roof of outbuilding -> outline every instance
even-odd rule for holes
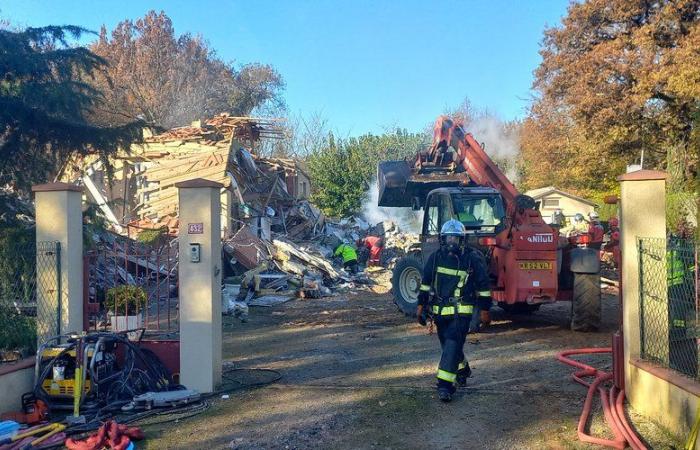
[[[553,186],[544,187],[530,190],[524,193],[534,199],[538,199],[550,194],[553,193],[568,197],[577,201],[588,204],[592,206],[596,206],[596,203],[586,199],[564,191],[560,190]]]

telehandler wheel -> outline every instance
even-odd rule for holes
[[[419,290],[421,284],[422,270],[422,261],[417,255],[409,254],[400,259],[396,264],[393,271],[392,282],[392,286],[394,301],[400,310],[408,316],[415,317],[417,306]]]
[[[599,273],[590,274],[586,273],[574,273],[573,299],[572,304],[571,329],[575,331],[594,331],[599,329],[601,324],[601,300],[600,277]]]

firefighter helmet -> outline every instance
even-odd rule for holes
[[[446,221],[443,225],[440,232],[440,235],[445,237],[448,236],[454,236],[463,237],[466,233],[466,228],[461,221],[454,219]]]
[[[455,219],[450,219],[442,227],[440,233],[440,243],[442,248],[452,253],[458,253],[466,235],[466,229],[463,223]]]

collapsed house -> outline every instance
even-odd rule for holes
[[[98,207],[114,231],[129,241],[145,230],[167,230],[170,236],[176,237],[178,229],[178,191],[175,183],[194,178],[202,178],[221,183],[222,235],[225,262],[224,282],[228,286],[235,282],[255,296],[273,292],[310,297],[330,295],[330,289],[351,283],[368,283],[366,278],[352,276],[333,266],[332,253],[341,241],[353,242],[371,231],[368,223],[359,218],[344,219],[338,222],[328,221],[319,209],[307,201],[311,191],[310,177],[302,161],[289,158],[265,158],[256,154],[262,139],[281,139],[284,132],[276,120],[233,116],[221,114],[209,120],[147,136],[142,144],[136,144],[110,158],[112,176],[97,156],[78,157],[66,163],[59,177],[61,181],[82,183],[86,189],[86,201]],[[134,284],[129,275],[137,275],[145,267],[146,275],[159,274],[143,264],[164,265],[172,269],[164,273],[168,286],[163,288],[156,282],[157,292],[153,295],[159,299],[165,294],[168,302],[177,284],[173,277],[177,263],[177,246],[171,241],[168,245],[175,253],[158,251],[159,257],[146,249],[133,263],[129,263],[128,242],[120,246],[106,242],[111,251],[100,253],[93,267],[96,290],[121,283]],[[397,228],[386,235],[396,237],[397,245],[387,251],[387,257],[392,260],[408,250],[409,242]],[[135,273],[123,273],[122,265]],[[102,236],[98,241],[113,241]]]
[[[136,144],[110,158],[113,174],[110,179],[102,161],[96,156],[77,157],[65,165],[59,176],[60,181],[83,183],[86,189],[87,201],[98,206],[115,231],[130,236],[142,230],[167,227],[173,236],[177,229],[178,201],[176,183],[193,178],[203,178],[221,183],[226,187],[222,191],[222,236],[232,235],[246,223],[256,230],[254,234],[268,238],[271,228],[284,229],[298,224],[294,211],[310,194],[310,179],[302,163],[294,159],[279,159],[258,157],[255,153],[262,139],[281,139],[284,133],[277,120],[234,116],[220,114],[207,121],[196,121],[190,126],[175,128],[156,135],[147,134],[142,144]]]

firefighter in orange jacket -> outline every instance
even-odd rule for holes
[[[441,229],[440,238],[440,249],[431,255],[425,264],[419,293],[417,314],[419,323],[425,326],[428,314],[432,317],[437,327],[442,353],[437,374],[438,397],[445,402],[450,402],[455,390],[455,383],[464,387],[467,378],[471,375],[471,370],[463,352],[463,348],[469,329],[471,318],[477,306],[487,311],[491,305],[490,283],[484,259],[479,253],[464,246],[466,231],[464,226],[460,221],[452,219],[446,222]]]

